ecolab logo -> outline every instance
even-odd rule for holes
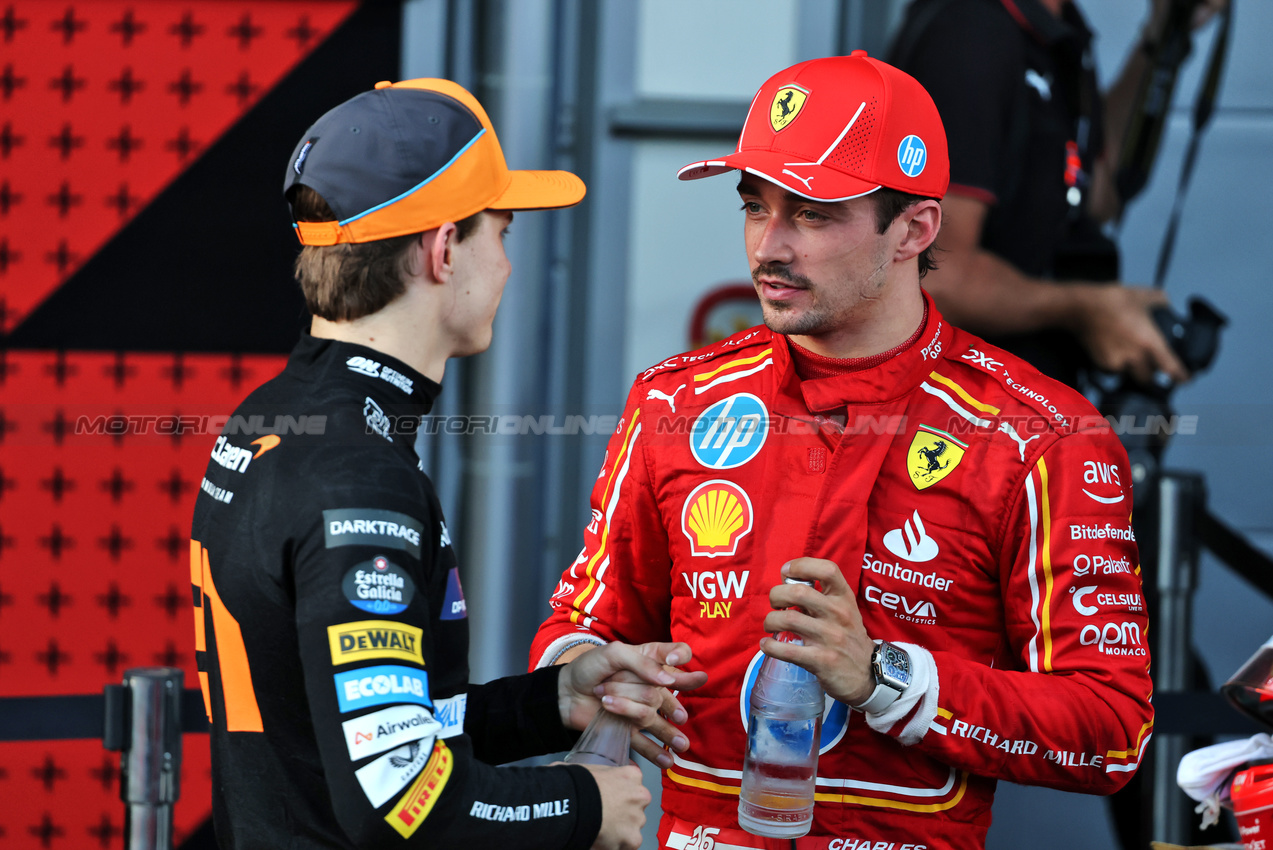
[[[1132,527],[1122,528],[1115,527],[1107,522],[1104,526],[1070,525],[1071,540],[1119,540],[1135,542],[1136,538]]]

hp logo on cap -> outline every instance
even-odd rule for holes
[[[899,145],[897,154],[899,167],[906,176],[912,178],[919,176],[925,168],[927,158],[926,147],[924,143],[918,136],[910,135],[903,139]]]

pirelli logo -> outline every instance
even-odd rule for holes
[[[435,743],[433,752],[421,774],[385,818],[386,822],[405,838],[410,838],[428,816],[451,774],[453,766],[452,751],[440,740]]]
[[[331,626],[327,628],[333,666],[337,666],[356,661],[385,658],[424,664],[421,645],[422,629],[402,623],[378,620],[365,620]]]

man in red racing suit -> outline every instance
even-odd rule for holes
[[[888,145],[866,182],[920,197],[875,239],[885,240],[887,277],[877,290],[889,313],[839,324],[849,335],[826,332],[827,323],[785,324],[805,313],[837,314],[818,266],[821,233],[876,201],[830,185],[831,201],[820,201],[761,161],[697,163],[683,171],[740,168],[748,250],[768,324],[736,335],[699,351],[670,358],[637,377],[594,489],[583,551],[562,576],[532,649],[531,667],[559,663],[605,641],[686,640],[710,680],[683,697],[691,746],[664,773],[660,846],[695,850],[721,844],[757,848],[793,846],[740,831],[735,817],[746,738],[747,698],[762,655],[756,641],[777,628],[793,628],[806,638],[799,660],[818,675],[828,693],[818,764],[813,828],[795,847],[831,850],[905,850],[983,847],[997,778],[1079,792],[1111,793],[1132,776],[1153,730],[1145,613],[1131,516],[1131,481],[1125,451],[1086,399],[1019,360],[946,323],[918,284],[917,259],[940,225],[931,199],[945,192],[944,138],[937,118],[894,69],[858,55],[805,63],[774,76],[758,94],[737,152],[739,158],[782,137],[766,108],[792,88],[806,93],[805,110],[834,82],[850,112],[871,97],[857,92],[880,77],[892,88],[876,98],[923,114],[890,136],[891,112],[875,116],[876,145]],[[881,711],[864,653],[881,639],[910,655],[911,681]],[[907,183],[879,164],[909,132],[926,146],[929,174]],[[808,152],[789,140],[782,158],[810,166],[847,117]],[[780,587],[786,573],[821,581],[820,589]],[[851,257],[836,253],[833,267],[852,270]],[[878,327],[902,328],[891,337],[869,334]],[[830,342],[868,339],[856,349]],[[773,610],[799,604],[807,613]]]

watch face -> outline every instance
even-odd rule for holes
[[[890,685],[894,683],[904,687],[910,683],[910,659],[908,654],[888,643],[883,643],[879,655],[881,674]]]

